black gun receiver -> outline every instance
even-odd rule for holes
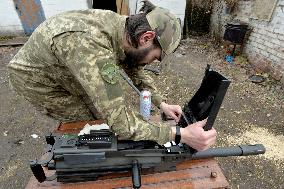
[[[85,134],[80,136],[74,135],[66,135],[52,134],[46,137],[46,141],[49,147],[47,151],[48,155],[47,159],[43,160],[34,160],[30,162],[30,166],[33,173],[39,182],[55,179],[59,182],[77,182],[95,180],[99,177],[114,172],[119,172],[132,171],[133,188],[139,188],[141,184],[140,172],[142,168],[153,168],[162,167],[164,172],[165,171],[174,169],[177,163],[186,159],[198,159],[215,157],[238,156],[254,155],[266,153],[263,144],[249,145],[242,145],[230,147],[214,148],[199,152],[192,152],[191,148],[185,144],[171,145],[169,148],[152,141],[142,141],[118,140],[116,135],[108,130],[92,130],[89,134]],[[224,77],[208,67],[199,90],[184,108],[184,112],[187,118],[181,120],[178,124],[184,128],[188,125],[185,119],[189,119],[191,123],[204,119],[208,116],[208,127],[205,129],[211,129],[225,94],[230,82]],[[52,177],[46,177],[45,173],[42,166],[46,166],[49,169],[57,171]]]

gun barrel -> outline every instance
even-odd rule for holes
[[[264,154],[266,150],[265,151],[265,147],[261,144],[257,144],[253,145],[243,145],[228,147],[213,148],[203,151],[197,152],[192,155],[192,159],[202,159],[216,157],[238,156],[244,156],[253,155]]]

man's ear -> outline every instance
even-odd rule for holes
[[[153,31],[147,31],[145,32],[140,36],[139,41],[139,46],[141,46],[148,47],[152,45],[156,35],[157,34]]]

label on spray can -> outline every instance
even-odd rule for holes
[[[146,120],[150,120],[151,108],[151,95],[150,91],[147,91],[145,90],[141,92],[140,99],[140,113],[143,117]]]

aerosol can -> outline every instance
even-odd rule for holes
[[[149,91],[143,90],[142,92],[141,90],[140,97],[140,113],[143,117],[146,121],[150,120],[151,110],[151,92]]]

